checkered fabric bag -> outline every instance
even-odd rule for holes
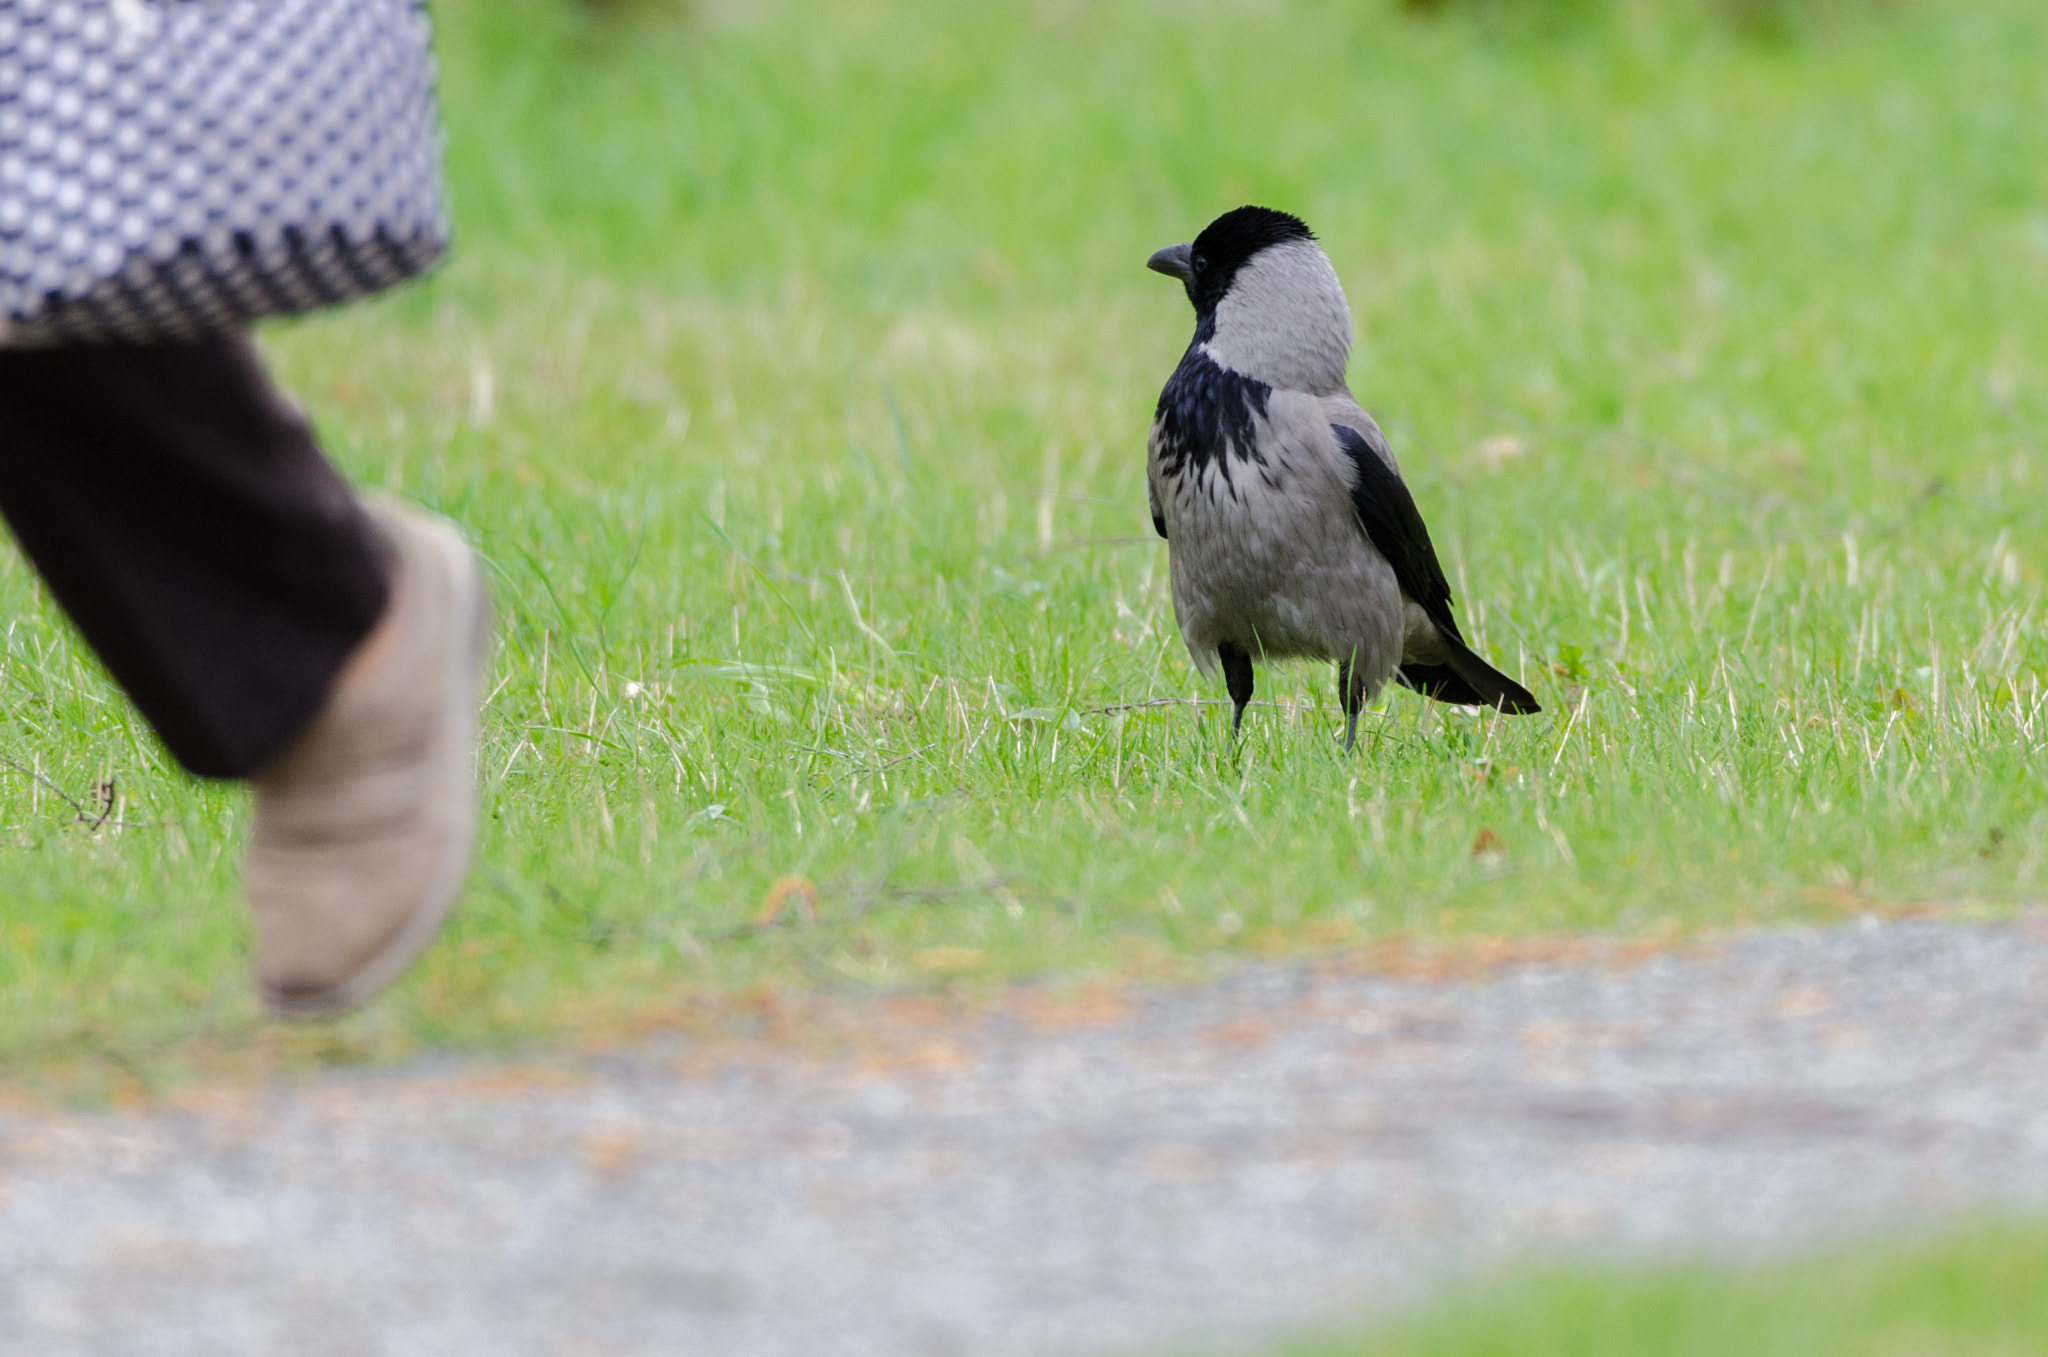
[[[306,311],[385,289],[430,267],[447,247],[429,23],[420,0],[0,0],[0,345],[191,340],[262,316]]]

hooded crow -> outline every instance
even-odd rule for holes
[[[1359,713],[1390,676],[1437,701],[1525,714],[1541,710],[1531,694],[1467,647],[1452,612],[1452,596],[1421,517],[1377,423],[1355,401],[1344,381],[1353,325],[1336,271],[1304,222],[1286,213],[1248,205],[1219,216],[1193,242],[1158,250],[1147,267],[1182,280],[1197,317],[1193,340],[1161,393],[1148,443],[1149,500],[1155,530],[1168,542],[1172,598],[1183,640],[1204,673],[1220,664],[1234,706],[1233,733],[1254,690],[1254,662],[1302,657],[1336,662],[1349,752]]]

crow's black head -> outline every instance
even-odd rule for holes
[[[1152,255],[1147,267],[1180,278],[1199,316],[1210,314],[1224,297],[1239,269],[1267,247],[1293,240],[1314,240],[1314,235],[1301,219],[1280,211],[1249,205],[1227,212],[1210,223],[1191,244],[1168,247]]]

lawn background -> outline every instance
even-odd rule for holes
[[[1270,1357],[2035,1357],[2048,1348],[2048,1238],[2039,1227],[2004,1223],[1980,1224],[1930,1241],[1896,1242],[1820,1260],[1773,1260],[1744,1267],[1669,1266],[1619,1273],[1556,1268],[1462,1284],[1421,1310],[1348,1334],[1331,1334],[1266,1349]]]
[[[0,1063],[18,1074],[60,1058],[154,1070],[208,1049],[287,1041],[340,1058],[628,1031],[758,987],[890,988],[1193,973],[1221,954],[1596,930],[1643,937],[1876,908],[1996,915],[2040,893],[2048,334],[2048,12],[2020,0],[1718,12],[1672,3],[1440,7],[1311,2],[577,4],[550,0],[436,3],[459,252],[429,283],[367,306],[265,328],[264,348],[349,473],[455,517],[486,556],[500,610],[481,765],[487,813],[477,872],[444,941],[386,1002],[314,1038],[278,1038],[256,1020],[235,871],[248,817],[242,790],[188,781],[167,762],[13,555],[0,555]],[[1352,386],[1388,429],[1446,564],[1469,636],[1538,692],[1544,715],[1501,722],[1390,695],[1348,760],[1327,671],[1268,674],[1240,745],[1178,643],[1141,484],[1145,427],[1192,325],[1183,297],[1142,260],[1243,200],[1305,214],[1345,278],[1358,328]]]

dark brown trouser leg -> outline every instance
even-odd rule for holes
[[[248,341],[234,335],[191,345],[76,347],[0,352],[0,510],[51,591],[181,764],[200,776],[243,777],[263,767],[318,711],[343,661],[381,614],[387,596],[386,549],[340,476],[320,453],[304,420],[272,390]]]

